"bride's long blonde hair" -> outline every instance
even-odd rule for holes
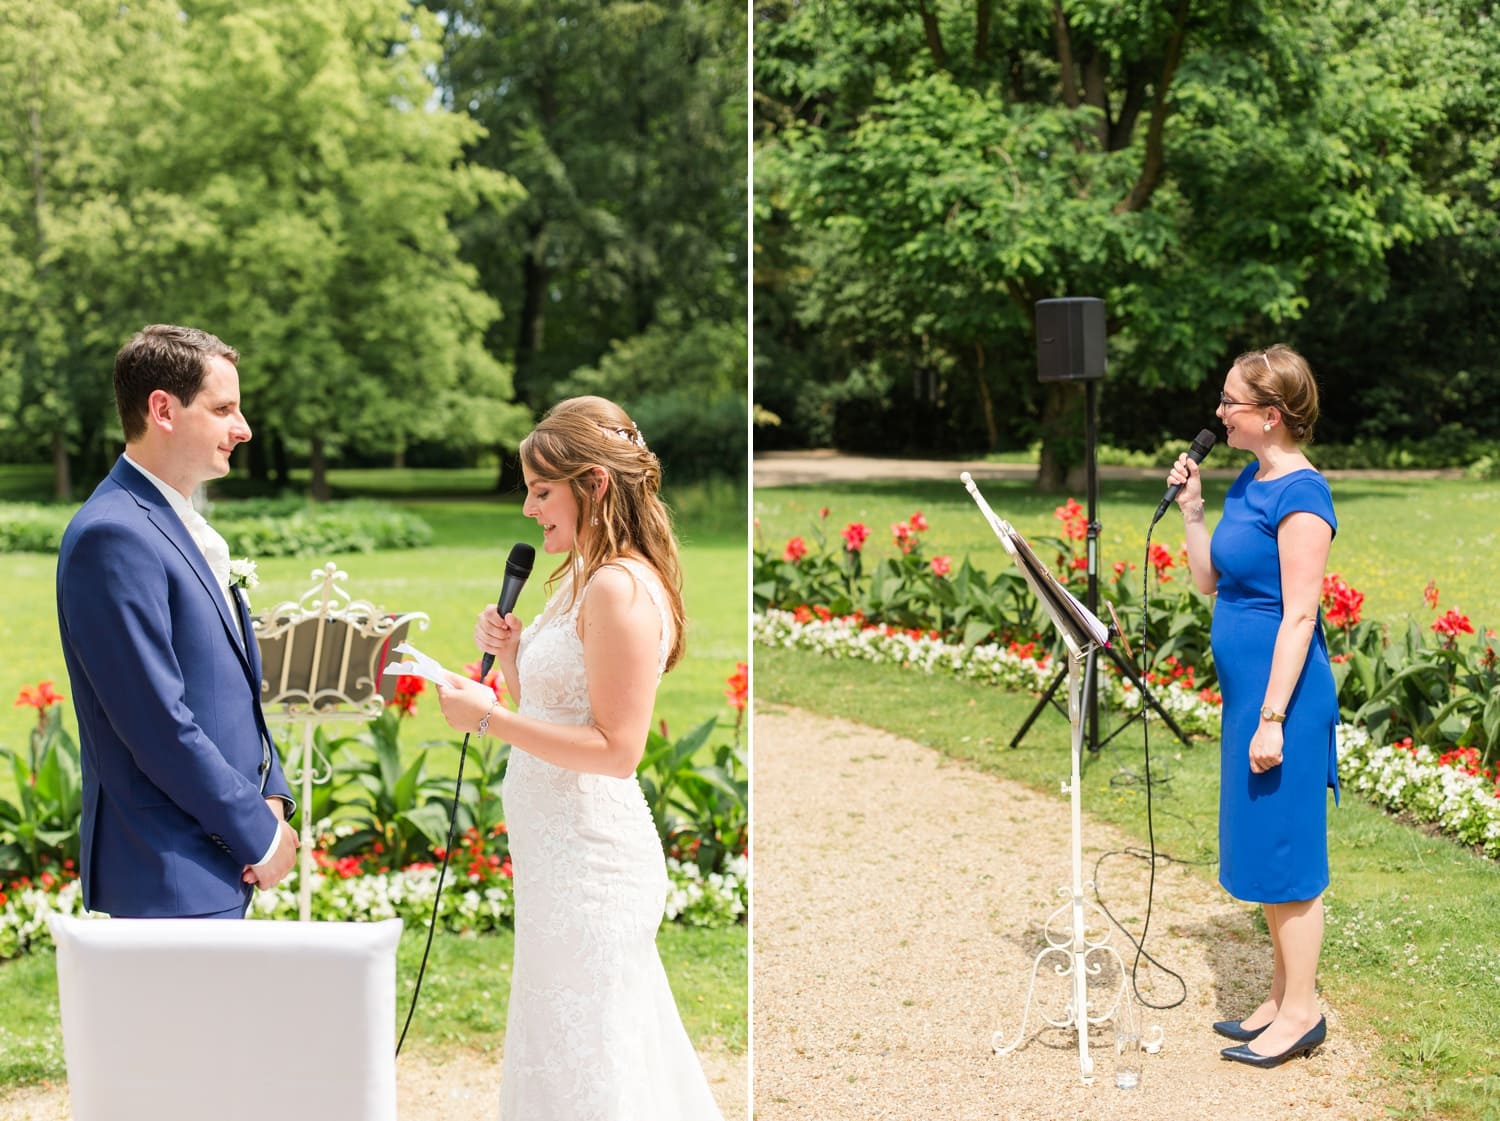
[[[665,668],[675,667],[685,651],[685,619],[681,591],[681,568],[669,511],[660,498],[661,466],[657,456],[648,449],[637,427],[621,407],[600,396],[568,398],[552,407],[519,446],[521,462],[534,477],[556,485],[568,484],[579,508],[573,546],[564,562],[549,576],[549,585],[577,566],[581,568],[572,586],[570,607],[599,568],[625,556],[638,555],[656,572],[666,592],[673,633]],[[595,468],[602,468],[610,478],[599,500],[590,482]]]

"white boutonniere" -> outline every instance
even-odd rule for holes
[[[241,588],[247,591],[254,589],[259,583],[256,562],[247,558],[231,559],[229,569],[229,587],[234,588]]]

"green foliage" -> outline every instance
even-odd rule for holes
[[[416,514],[386,505],[359,500],[314,505],[293,499],[256,503],[224,503],[216,505],[214,525],[229,543],[232,554],[255,558],[279,556],[320,557],[344,553],[368,553],[380,550],[421,548],[431,543],[432,529]]]
[[[748,455],[745,393],[746,341],[743,323],[699,322],[687,325],[658,323],[630,339],[613,344],[596,366],[577,370],[554,390],[558,398],[593,393],[622,403],[662,460],[664,475],[679,483],[719,476],[743,479]]]
[[[17,791],[16,803],[0,800],[0,880],[40,876],[46,871],[59,872],[64,866],[75,867],[79,856],[79,826],[82,804],[82,779],[78,746],[62,725],[62,705],[56,704],[45,710],[38,728],[34,730],[26,755],[0,746],[0,757],[8,760]]]
[[[791,445],[832,442],[868,450],[1010,448],[1043,440],[1043,470],[1078,462],[1079,389],[1036,384],[1032,311],[1037,298],[1090,294],[1107,300],[1111,332],[1104,436],[1129,447],[1151,447],[1206,413],[1207,395],[1151,391],[1195,388],[1214,378],[1236,352],[1281,336],[1342,369],[1344,391],[1330,403],[1350,416],[1364,409],[1371,380],[1389,388],[1396,417],[1409,370],[1474,371],[1462,400],[1494,407],[1494,316],[1466,292],[1494,286],[1494,118],[1477,110],[1494,55],[1495,25],[1465,0],[1420,10],[1349,0],[1324,8],[1216,2],[1175,9],[1089,4],[997,11],[944,0],[917,8],[890,3],[764,6],[756,31],[757,402],[786,422],[769,438]],[[1339,360],[1379,310],[1397,267],[1424,248],[1422,284],[1411,287],[1405,362]],[[1437,288],[1446,294],[1424,306],[1465,341],[1463,360],[1432,357],[1446,331],[1423,319],[1416,298]],[[1464,274],[1445,276],[1437,246],[1467,240]],[[1320,294],[1342,333],[1330,340],[1326,316],[1303,318]],[[1458,234],[1467,225],[1486,232],[1476,243]]]
[[[705,761],[705,748],[719,721],[712,717],[676,741],[654,729],[650,732],[637,774],[665,852],[694,860],[703,873],[722,872],[729,859],[744,852],[747,844],[749,778],[746,758],[738,742],[738,728],[733,743],[714,745]]]
[[[472,120],[442,108],[433,78],[442,32],[436,18],[403,0],[330,0],[311,9],[295,0],[207,1],[185,13],[172,0],[148,0],[124,7],[95,0],[59,6],[8,0],[0,8],[0,69],[10,127],[0,131],[0,275],[17,282],[16,299],[0,302],[0,353],[14,358],[0,387],[0,439],[19,452],[81,453],[95,466],[118,437],[107,375],[113,352],[142,323],[164,320],[205,325],[242,351],[242,391],[251,423],[309,443],[314,452],[352,438],[395,445],[439,432],[490,441],[518,435],[528,416],[512,404],[509,371],[483,348],[483,336],[499,311],[461,260],[449,220],[485,208],[503,213],[519,197],[516,183],[498,171],[462,164],[463,151],[481,132]]]
[[[336,857],[380,849],[382,862],[398,868],[420,860],[427,860],[445,844],[452,801],[451,786],[425,773],[427,750],[419,750],[409,762],[402,759],[399,742],[401,710],[390,706],[358,735],[319,743],[326,758],[332,759],[337,752],[345,756],[335,766],[325,815],[337,826],[353,826],[353,831],[339,836],[331,851]]]
[[[327,555],[425,547],[432,542],[432,530],[418,515],[387,504],[362,500],[314,505],[301,498],[216,503],[213,514],[215,527],[223,534],[233,555],[258,559],[272,557],[322,557]],[[0,503],[0,552],[38,552],[55,554],[75,507]]]
[[[0,505],[0,553],[31,552],[57,554],[63,534],[75,508],[29,504],[7,503]]]

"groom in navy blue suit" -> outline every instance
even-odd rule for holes
[[[113,375],[116,401],[126,438],[126,452],[69,524],[62,541],[57,572],[58,621],[79,725],[84,782],[80,864],[85,906],[119,917],[243,917],[255,887],[271,888],[290,871],[299,838],[286,821],[295,806],[260,707],[260,660],[243,593],[228,584],[228,547],[192,507],[188,497],[203,483],[227,474],[232,450],[252,435],[239,407],[238,354],[212,335],[190,328],[159,325],[142,329],[118,354]]]

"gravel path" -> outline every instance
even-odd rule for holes
[[[1221,1060],[1211,1021],[1249,1012],[1269,982],[1269,946],[1252,924],[1250,912],[1194,871],[1159,865],[1150,951],[1186,980],[1186,1002],[1146,1017],[1166,1032],[1161,1053],[1146,1056],[1139,1089],[1116,1089],[1109,1025],[1090,1032],[1097,1081],[1082,1084],[1074,1032],[1040,1026],[1034,1008],[1022,1047],[1007,1058],[994,1055],[990,1041],[997,1030],[1015,1039],[1042,923],[1058,904],[1057,888],[1070,882],[1067,800],[967,769],[918,744],[854,723],[766,705],[755,711],[754,1110],[756,1120],[876,1121],[880,1119],[967,1121],[1305,1119],[1361,1121],[1385,1115],[1378,1080],[1370,1075],[1370,1038],[1328,1008],[1329,1042],[1312,1056],[1265,1072]],[[1147,889],[1145,862],[1113,857],[1099,871],[1105,902],[1134,930],[1139,930]],[[1085,881],[1099,854],[1131,843],[1122,833],[1085,818]],[[1045,967],[1037,989],[1053,1018],[1061,1018],[1066,986]],[[1161,974],[1151,999],[1165,1004],[1180,995],[1175,982]],[[1116,930],[1109,942],[1125,955],[1128,945]]]
[[[397,1116],[404,1121],[484,1121],[497,1115],[500,1056],[460,1049],[437,1059],[422,1053],[407,1052],[397,1062]],[[700,1051],[700,1057],[725,1121],[747,1121],[748,1058],[743,1054],[733,1054],[722,1048],[709,1047]],[[67,1087],[48,1084],[16,1090],[0,1098],[0,1121],[70,1121]],[[355,1118],[332,1118],[328,1121],[359,1121]]]

